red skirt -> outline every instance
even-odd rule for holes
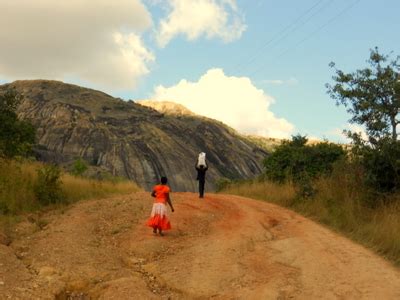
[[[158,228],[163,230],[167,230],[171,229],[171,225],[169,220],[167,216],[167,209],[165,204],[161,203],[154,203],[152,209],[151,216],[148,220],[147,222],[147,226],[154,228]]]

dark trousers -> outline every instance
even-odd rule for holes
[[[204,192],[205,180],[199,180],[199,196],[202,197],[204,196]]]

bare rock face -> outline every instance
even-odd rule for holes
[[[217,121],[193,115],[172,115],[160,113],[154,109],[128,101],[114,98],[102,92],[54,81],[36,80],[32,81],[18,81],[0,86],[0,91],[9,88],[14,88],[25,97],[19,108],[19,116],[32,122],[37,128],[37,151],[39,158],[44,161],[68,165],[80,157],[93,167],[107,170],[114,175],[126,177],[136,182],[145,189],[150,189],[158,180],[161,175],[169,177],[169,183],[173,191],[195,191],[197,186],[195,164],[199,152],[206,152],[209,165],[206,187],[209,191],[215,188],[215,183],[219,178],[242,179],[251,178],[261,173],[261,161],[267,153],[259,147],[240,136],[232,129]]]
[[[195,116],[195,114],[184,106],[170,101],[159,101],[145,100],[141,100],[136,102],[137,103],[144,106],[152,108],[156,110],[161,113],[170,115],[181,116]]]

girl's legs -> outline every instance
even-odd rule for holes
[[[153,233],[156,234],[157,234],[157,229],[161,237],[162,236],[164,235],[162,231],[162,228],[160,227],[153,227]]]

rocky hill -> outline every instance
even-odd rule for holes
[[[159,101],[145,100],[141,100],[136,102],[138,103],[138,104],[155,109],[156,110],[161,113],[178,116],[195,116],[195,114],[184,106],[170,101]]]
[[[136,101],[136,103],[152,108],[156,110],[161,113],[170,115],[181,116],[195,116],[195,114],[184,106],[180,104],[170,101],[141,100],[140,101]],[[254,144],[267,152],[273,152],[277,146],[281,145],[284,140],[283,139],[268,137],[254,135],[242,134],[241,135],[243,138]]]
[[[219,122],[199,116],[182,114],[178,115],[163,114],[154,109],[133,102],[114,98],[102,92],[56,81],[35,80],[31,81],[18,81],[0,86],[0,91],[10,88],[14,88],[25,96],[18,112],[20,117],[30,120],[37,128],[37,144],[36,151],[40,160],[62,164],[68,166],[81,156],[96,172],[107,171],[114,175],[130,178],[146,189],[152,186],[160,175],[168,176],[172,189],[176,191],[194,191],[196,187],[195,161],[200,150],[206,152],[210,167],[207,180],[208,189],[214,189],[216,181],[222,177],[237,179],[250,178],[261,173],[261,162],[267,153],[258,146],[237,134],[234,130]]]

